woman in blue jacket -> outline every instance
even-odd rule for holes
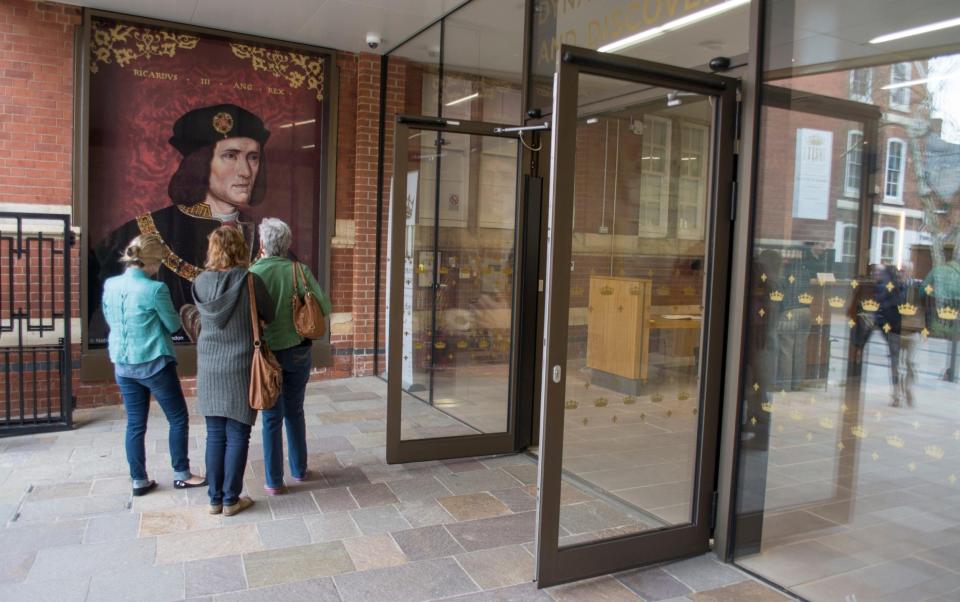
[[[156,482],[148,478],[144,442],[151,394],[156,398],[169,423],[169,448],[174,474],[174,488],[181,489],[206,485],[205,478],[191,475],[188,454],[188,411],[177,373],[171,335],[181,328],[181,321],[173,306],[168,286],[152,278],[158,273],[163,256],[163,242],[155,235],[142,235],[131,241],[120,261],[126,266],[124,274],[105,280],[102,301],[103,312],[110,330],[108,342],[110,359],[115,365],[115,376],[122,395],[127,415],[125,446],[135,496],[144,495],[156,487]]]

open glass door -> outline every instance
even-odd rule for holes
[[[708,550],[714,489],[726,306],[728,256],[734,164],[736,81],[728,78],[564,45],[560,48],[554,94],[548,246],[545,358],[542,378],[537,575],[540,587],[697,553]]]
[[[517,235],[525,218],[518,208],[519,145],[515,134],[497,134],[493,124],[415,117],[399,117],[395,135],[394,177],[391,197],[389,258],[387,462],[397,463],[511,452],[516,450],[515,373],[518,345],[513,345],[522,283],[517,274]]]

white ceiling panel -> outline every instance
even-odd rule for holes
[[[325,0],[282,0],[282,10],[278,9],[277,3],[268,1],[251,3],[240,9],[236,0],[198,0],[197,8],[191,24],[275,38],[287,38],[291,32],[297,31],[303,23],[315,14],[324,10]]]

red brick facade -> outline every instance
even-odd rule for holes
[[[0,204],[71,206],[72,202],[74,71],[74,38],[82,24],[80,8],[25,0],[4,0],[0,9]],[[330,340],[334,349],[333,365],[314,374],[315,379],[369,375],[373,372],[377,209],[377,167],[379,150],[380,56],[337,52],[339,82],[335,208],[336,228],[330,250],[331,298],[334,306]],[[75,371],[73,391],[81,408],[117,403],[121,400],[113,382],[81,382]],[[388,123],[401,99],[399,66],[391,71]],[[79,244],[73,252],[73,317],[79,317]],[[185,394],[194,393],[195,380],[183,379]],[[391,160],[392,132],[387,132],[387,166]],[[79,346],[74,346],[74,365],[79,366]]]

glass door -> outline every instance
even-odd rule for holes
[[[396,463],[511,452],[516,450],[516,373],[518,346],[514,342],[520,296],[525,290],[517,255],[519,233],[526,218],[518,203],[520,146],[515,134],[498,134],[492,124],[431,118],[399,117],[395,135],[395,168],[391,199],[389,257],[387,462]]]
[[[729,78],[566,46],[560,49],[554,95],[547,264],[545,336],[540,447],[537,577],[540,587],[706,551],[710,536],[721,386],[735,141],[736,81]]]

